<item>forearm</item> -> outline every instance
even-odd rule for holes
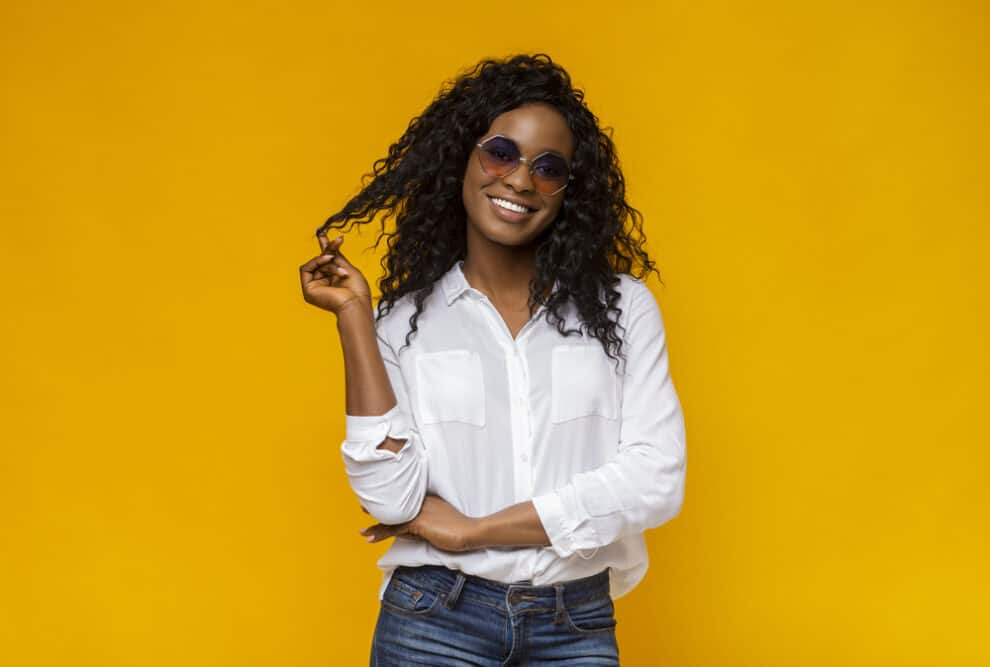
[[[559,556],[567,557],[576,551],[603,547],[625,537],[659,526],[678,514],[683,503],[686,460],[682,446],[676,439],[666,439],[661,443],[641,443],[625,446],[615,459],[598,468],[574,475],[569,483],[550,492],[536,496],[531,500],[545,526],[551,545]]]
[[[491,515],[478,518],[475,522],[474,534],[469,538],[470,548],[479,548],[495,546],[549,546],[550,542],[534,506],[530,500],[510,506]]]
[[[359,416],[372,416],[384,414],[396,405],[396,399],[377,344],[374,318],[370,303],[360,300],[356,300],[337,313],[337,324],[345,366],[345,410],[348,415]],[[403,442],[388,437],[378,447],[395,452],[402,448]]]

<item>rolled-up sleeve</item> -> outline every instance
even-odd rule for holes
[[[625,323],[624,350],[627,356],[624,366],[620,437],[617,453],[611,461],[594,469],[574,475],[569,483],[532,500],[553,548],[560,557],[567,557],[580,550],[600,548],[632,534],[656,527],[674,518],[680,511],[684,496],[686,472],[685,426],[682,409],[670,375],[664,325],[658,304],[649,289],[641,281],[635,281]]]
[[[406,388],[394,351],[379,331],[378,344],[397,403],[391,410],[380,416],[360,416],[346,415],[346,432],[341,451],[350,485],[365,509],[382,524],[398,524],[415,518],[420,511],[428,483],[427,459],[409,407]],[[397,452],[378,447],[387,437],[406,441]]]

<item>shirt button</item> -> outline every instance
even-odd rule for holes
[[[529,461],[529,459],[528,454],[524,453],[523,452],[520,456],[521,461],[525,463]]]

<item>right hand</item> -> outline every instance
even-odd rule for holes
[[[370,309],[372,305],[369,284],[359,270],[355,267],[340,253],[339,249],[343,242],[343,236],[339,236],[332,241],[328,241],[325,233],[321,232],[318,237],[322,253],[299,267],[304,301],[338,315],[346,308],[358,305],[365,305]]]

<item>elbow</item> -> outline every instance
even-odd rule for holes
[[[683,506],[683,486],[680,490],[669,493],[658,494],[654,499],[647,514],[644,529],[649,529],[658,527],[676,518],[680,513]]]
[[[649,529],[656,528],[671,521],[679,515],[683,506],[683,500],[684,496],[683,487],[679,491],[658,495],[654,500],[647,514],[647,518],[643,529]]]
[[[398,501],[387,503],[371,503],[364,505],[371,516],[384,525],[395,525],[405,523],[414,519],[420,512],[425,496],[425,491],[421,494],[411,495]]]
[[[362,507],[381,524],[393,525],[409,521],[417,516],[421,508],[428,484],[428,469],[426,460],[420,447],[410,438],[407,446],[397,453],[377,448],[375,441],[366,441],[353,444],[346,440],[343,449],[343,458],[350,487],[358,498]]]
[[[652,492],[648,494],[650,510],[648,514],[647,527],[653,528],[668,522],[679,515],[683,506],[685,494],[686,468],[686,457],[682,448],[680,455],[666,458],[655,472],[651,486]]]
[[[428,483],[425,460],[413,459],[401,470],[390,469],[378,470],[349,475],[352,488],[369,514],[382,524],[395,525],[410,521],[418,516],[424,500]]]

